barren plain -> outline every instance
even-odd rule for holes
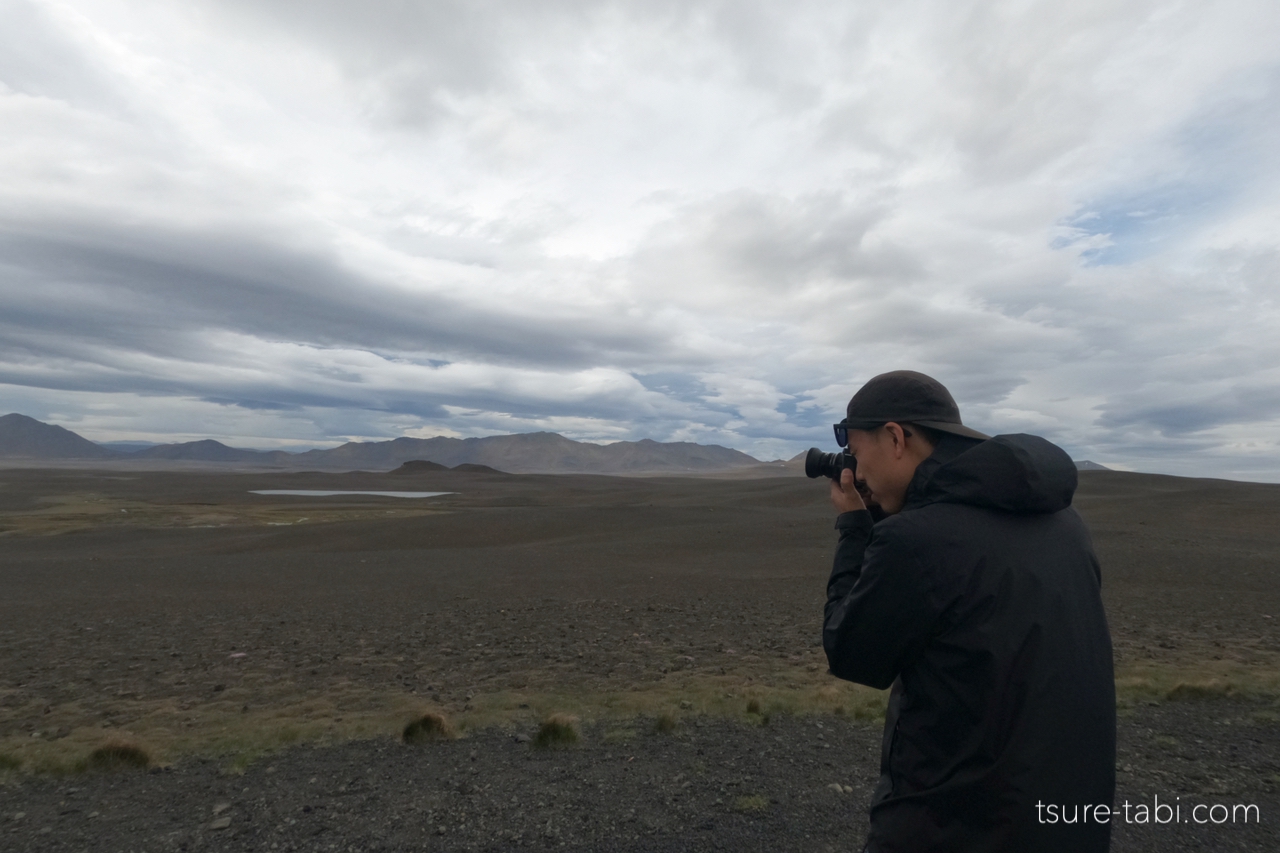
[[[767,479],[626,478],[435,471],[408,474],[12,469],[0,476],[0,849],[45,850],[859,849],[877,767],[883,694],[828,677],[817,633],[834,538],[825,485],[796,476]],[[1280,842],[1280,486],[1084,471],[1076,503],[1094,532],[1115,645],[1120,703],[1119,800],[1258,805],[1259,822],[1115,824],[1113,850],[1276,850]],[[94,750],[115,742],[145,752],[149,772],[83,770]],[[448,491],[437,498],[261,496],[258,489]],[[420,745],[400,743],[404,725],[427,711],[446,718],[458,737]],[[540,751],[528,740],[556,713],[577,716],[578,743]]]

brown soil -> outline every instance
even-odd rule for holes
[[[10,781],[0,791],[0,835],[45,849],[120,849],[126,838],[156,838],[137,849],[168,849],[168,839],[229,849],[314,848],[301,826],[315,813],[347,816],[325,824],[340,849],[411,849],[410,837],[445,826],[450,849],[495,842],[517,831],[531,844],[627,849],[849,848],[863,830],[882,696],[827,677],[817,632],[834,539],[824,485],[802,479],[719,480],[477,475],[444,471],[413,475],[0,470],[0,768]],[[1122,697],[1121,798],[1197,790],[1219,802],[1265,802],[1262,826],[1165,837],[1117,829],[1117,849],[1274,849],[1280,680],[1280,487],[1088,471],[1078,498],[1102,556]],[[157,775],[57,778],[110,740],[136,742],[170,769]],[[557,711],[582,717],[580,746],[552,756],[511,741]],[[247,494],[262,487],[457,491],[436,499],[264,497]],[[386,740],[430,709],[448,715],[463,739],[410,749]],[[248,788],[246,834],[208,829],[209,790]],[[42,816],[94,791],[113,804],[64,821]],[[339,797],[336,787],[373,765],[387,774],[360,797]],[[537,804],[543,789],[560,794],[548,836]],[[647,722],[665,714],[679,721],[674,736],[650,735]],[[121,815],[82,833],[75,821],[92,812]],[[313,775],[335,789],[294,804]],[[623,744],[642,774],[613,775]],[[684,750],[703,751],[704,776],[696,783]],[[814,763],[805,763],[819,720],[828,726]],[[745,710],[752,699],[772,718],[767,728]],[[660,782],[683,773],[686,796]],[[323,745],[275,753],[292,742]],[[838,798],[830,781],[855,788]]]

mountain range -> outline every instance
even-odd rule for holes
[[[391,470],[410,462],[426,462],[446,467],[479,466],[511,473],[675,474],[731,472],[766,467],[789,471],[803,471],[804,452],[787,461],[764,462],[739,451],[717,445],[703,445],[689,442],[623,441],[605,445],[578,442],[550,432],[542,432],[461,439],[442,437],[419,439],[406,437],[376,442],[350,442],[334,448],[295,453],[238,449],[210,439],[182,443],[132,446],[128,443],[96,444],[61,426],[48,424],[18,413],[0,417],[0,459],[129,461],[142,460],[231,464],[254,467],[333,470]],[[1080,470],[1111,470],[1086,459],[1075,463]]]
[[[512,473],[677,474],[726,472],[769,464],[734,449],[686,442],[626,441],[603,445],[579,442],[548,432],[461,439],[440,437],[426,439],[406,438],[374,442],[351,442],[334,448],[296,453],[239,449],[211,440],[155,445],[131,452],[96,444],[70,431],[20,414],[0,416],[0,459],[73,460],[163,460],[208,463],[230,463],[243,466],[340,470],[390,470],[411,461],[427,461],[450,467],[478,465]]]

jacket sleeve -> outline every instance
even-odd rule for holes
[[[831,673],[842,679],[882,689],[889,687],[903,668],[921,652],[939,615],[934,611],[923,567],[906,538],[897,534],[896,524],[877,525],[874,534],[869,513],[844,513],[836,520],[840,538],[829,583],[823,634],[823,643]]]
[[[834,609],[853,587],[861,572],[864,551],[871,537],[873,526],[873,520],[869,511],[846,512],[837,517],[835,526],[839,536],[832,572],[828,582],[824,624],[829,623]]]

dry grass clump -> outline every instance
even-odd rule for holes
[[[408,744],[421,744],[454,738],[455,733],[449,722],[443,715],[433,712],[428,712],[408,723],[404,728],[402,734],[403,741]]]
[[[759,700],[754,698],[748,701],[746,710],[747,716],[763,726],[768,724],[770,720],[770,714],[763,711]]]
[[[674,732],[677,726],[677,721],[673,715],[665,713],[659,716],[655,723],[655,731],[660,734],[670,734]]]
[[[136,744],[123,741],[113,741],[95,749],[76,768],[85,771],[112,771],[136,769],[145,769],[151,766],[153,759],[146,749]]]
[[[765,811],[770,803],[764,795],[756,794],[738,797],[734,803],[734,809],[740,812],[749,813],[759,813]]]
[[[542,749],[567,747],[577,743],[579,739],[577,726],[578,718],[565,714],[554,714],[546,719],[542,724],[532,742],[536,748]]]
[[[22,765],[22,759],[16,756],[5,753],[0,753],[0,772],[13,771],[18,771]]]
[[[1234,691],[1231,684],[1215,680],[1196,683],[1179,682],[1166,693],[1166,699],[1173,701],[1190,701],[1225,698],[1233,695]]]

